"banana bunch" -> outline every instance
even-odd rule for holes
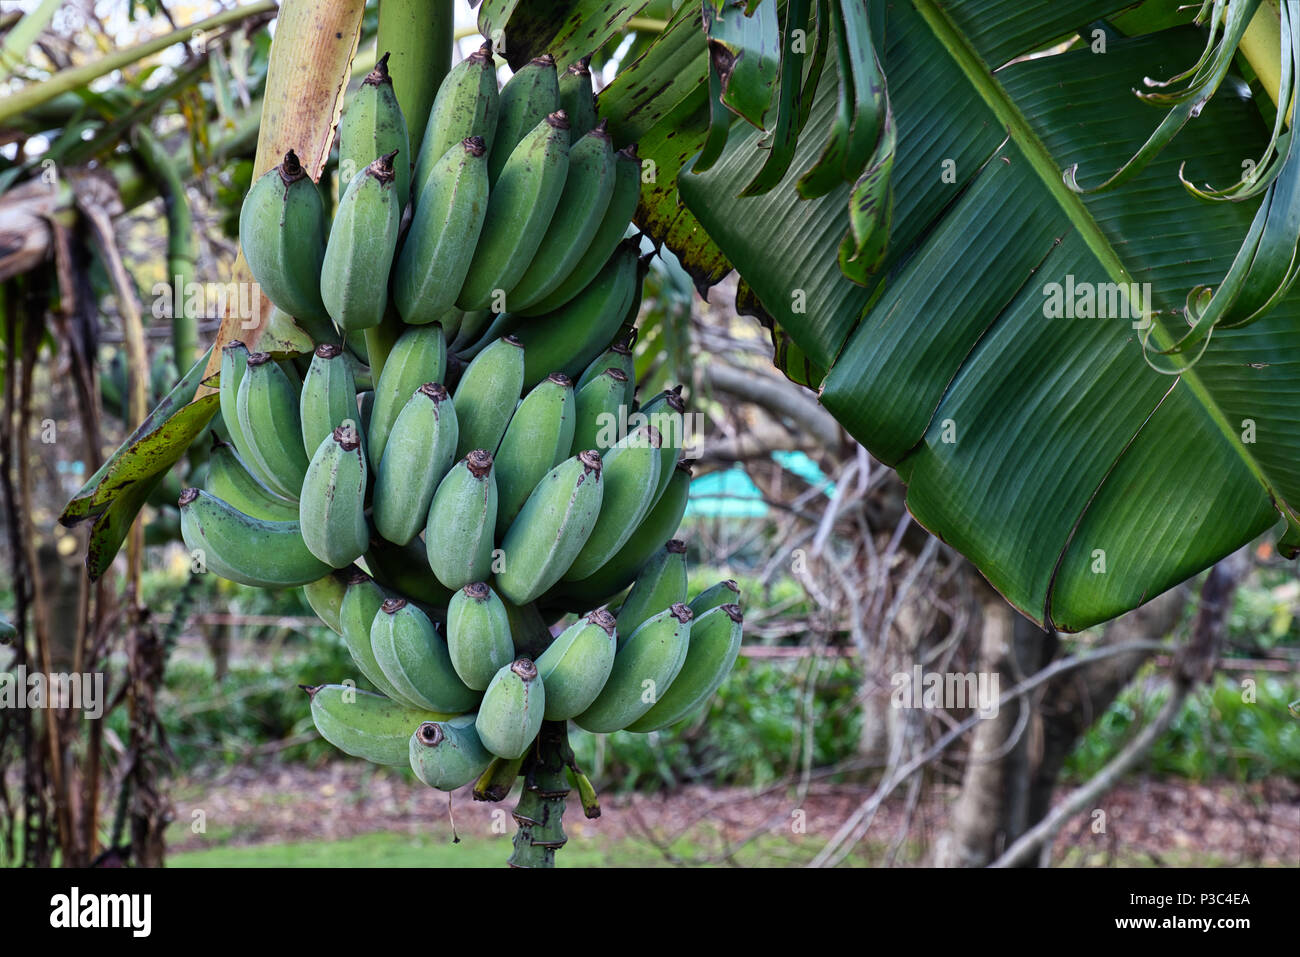
[[[252,351],[236,340],[221,352],[220,408],[229,442],[215,441],[205,489],[186,489],[180,500],[182,532],[195,564],[236,582],[268,588],[301,586],[320,620],[341,636],[359,672],[378,693],[357,690],[352,681],[309,687],[312,716],[322,735],[346,753],[383,764],[408,766],[429,786],[451,790],[479,778],[509,783],[547,721],[570,721],[592,732],[658,730],[696,713],[729,673],[740,648],[742,618],[734,582],[687,596],[686,546],[674,537],[685,512],[691,471],[682,460],[688,422],[680,388],[638,399],[631,345],[647,260],[627,233],[640,196],[641,171],[634,145],[618,150],[595,108],[585,63],[558,74],[551,56],[534,58],[499,89],[490,42],[449,71],[435,97],[421,143],[410,143],[384,56],[348,103],[340,125],[340,196],[328,223],[323,198],[292,152],[251,187],[241,214],[241,243],[253,274],[279,312],[322,334],[310,357]]]

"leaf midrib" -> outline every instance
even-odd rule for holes
[[[913,0],[914,6],[981,97],[1007,129],[1010,136],[1019,146],[1028,162],[1113,282],[1128,290],[1133,280],[1123,261],[1079,196],[1066,186],[1059,166],[1017,105],[991,73],[961,32],[933,0]],[[1183,368],[1177,376],[1189,390],[1278,508],[1294,514],[1294,510],[1269,478],[1262,465],[1249,451],[1202,379],[1193,368]],[[1158,319],[1153,319],[1152,341],[1162,350],[1174,345],[1175,339]]]

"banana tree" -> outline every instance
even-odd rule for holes
[[[1289,291],[1294,275],[1300,165],[1287,128],[1297,80],[1300,19],[1294,1],[1214,0],[1187,12],[1167,0],[1086,0],[1028,5],[1010,0],[773,0],[684,2],[651,11],[643,0],[567,0],[545,4],[483,0],[477,24],[515,68],[546,51],[561,69],[635,32],[631,50],[597,104],[618,148],[636,142],[647,169],[636,225],[676,254],[703,295],[734,268],[739,274],[736,310],[759,316],[772,332],[775,364],[790,378],[813,387],[844,427],[907,482],[909,508],[919,522],[967,556],[1014,607],[1045,627],[1078,630],[1140,605],[1277,524],[1285,554],[1300,545],[1297,376],[1300,309]],[[323,170],[364,8],[362,0],[316,5],[285,0],[273,49],[255,173],[292,145],[313,177]],[[197,366],[163,412],[141,429],[70,504],[62,520],[127,525],[138,508],[133,491],[167,470],[217,410]],[[399,0],[383,0],[379,40],[426,64],[425,31],[393,26]],[[220,346],[237,334],[252,347],[268,332],[228,315],[205,372],[214,373]],[[117,547],[105,537],[91,571],[101,571]]]

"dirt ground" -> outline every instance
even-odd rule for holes
[[[176,782],[176,825],[169,843],[169,852],[224,846],[334,840],[375,831],[451,835],[447,795],[411,783],[407,778],[355,762],[338,761],[318,768],[284,764],[229,769],[209,779]],[[1169,782],[1132,780],[1104,797],[1095,813],[1073,820],[1058,837],[1053,862],[1079,866],[1154,866],[1195,864],[1205,866],[1300,865],[1300,783],[1281,779],[1251,784]],[[789,838],[807,853],[822,846],[869,794],[862,786],[813,786],[800,802],[786,786],[766,793],[693,787],[666,796],[602,794],[603,815],[596,821],[584,821],[573,795],[564,822],[570,837],[612,841],[628,839],[663,848],[667,855],[684,863],[726,862],[737,846],[760,835]],[[943,824],[953,791],[923,797],[909,815],[906,800],[900,794],[881,808],[856,863],[872,865],[923,863]],[[461,836],[514,831],[508,815],[515,796],[500,804],[473,802],[467,787],[453,796],[454,825]],[[196,812],[202,812],[206,833],[189,833]]]

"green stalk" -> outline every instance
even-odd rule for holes
[[[258,3],[227,10],[214,16],[129,48],[115,51],[82,66],[58,72],[43,82],[28,84],[0,102],[0,124],[62,94],[76,90],[109,73],[126,68],[175,44],[189,42],[196,31],[207,31],[275,12],[278,6],[272,0],[264,0]]]
[[[30,49],[52,20],[64,0],[44,0],[37,7],[22,17],[16,25],[5,35],[3,43],[0,47],[0,75],[6,78],[12,77],[27,60]]]
[[[394,91],[408,128],[412,155],[406,160],[412,163],[419,148],[437,90],[450,67],[454,24],[454,14],[451,0],[380,0],[376,51],[390,53],[389,66]]]
[[[367,358],[372,382],[377,383],[387,358],[402,331],[402,322],[391,302],[380,325],[363,330],[367,349]]]
[[[555,852],[567,842],[562,825],[562,819],[569,788],[566,772],[571,752],[567,741],[567,722],[544,722],[535,747],[526,758],[524,768],[525,783],[513,816],[518,827],[513,844],[514,850],[508,861],[511,867],[528,868],[547,868],[555,866]]]
[[[198,357],[197,320],[187,306],[188,299],[186,292],[194,278],[195,256],[192,218],[183,180],[162,146],[146,123],[135,127],[135,146],[150,174],[160,185],[166,208],[168,231],[167,261],[168,265],[167,282],[171,284],[173,305],[172,326],[174,360],[177,371],[189,368]]]

